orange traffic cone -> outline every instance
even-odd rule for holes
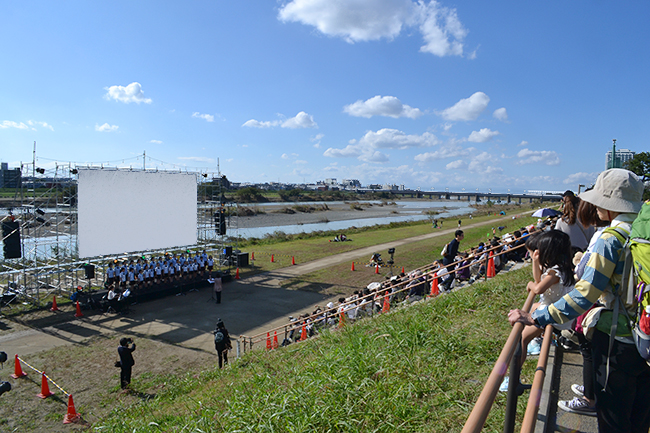
[[[436,278],[434,277],[431,283],[431,290],[430,295],[433,296],[437,296],[439,293],[438,278]]]
[[[26,374],[22,370],[20,361],[17,354],[15,356],[15,372],[10,376],[16,379],[19,378],[26,376]]]
[[[345,322],[345,312],[343,311],[341,311],[340,314],[338,326],[340,328],[344,327],[346,323]]]
[[[41,393],[37,394],[38,397],[44,399],[54,394],[50,392],[47,378],[44,372],[43,371],[42,376]]]
[[[251,260],[255,260],[254,253],[255,252],[251,252]]]
[[[277,335],[277,331],[274,331],[274,335],[272,345],[272,349],[277,349],[279,347]]]
[[[266,346],[266,350],[271,350],[272,347],[271,342],[270,334],[271,333],[267,332]]]
[[[50,311],[55,312],[55,311],[59,311],[58,306],[57,308],[56,296],[53,296],[53,300],[51,309],[50,310]]]
[[[490,252],[490,257],[488,261],[486,273],[488,278],[493,278],[495,275],[495,267],[494,263],[493,252]]]
[[[390,304],[387,293],[384,297],[383,307],[382,309],[382,313],[385,313],[390,311]]]
[[[76,411],[72,395],[70,393],[68,400],[68,408],[67,413],[64,417],[64,419],[63,423],[66,424],[75,422],[79,420],[80,419],[80,415],[76,413]]]
[[[271,263],[275,262],[274,261],[274,254],[272,254],[271,257]]]
[[[355,271],[355,267],[354,262],[352,262],[351,267],[351,271]]]
[[[301,341],[303,341],[307,339],[306,325],[303,323],[301,335]]]
[[[403,266],[401,269],[401,273],[404,274],[405,272],[405,270]]]
[[[235,278],[237,280],[241,279],[240,278],[239,271],[240,273],[240,271],[238,267],[237,266]]]
[[[76,301],[76,310],[75,317],[77,317],[78,318],[83,316],[80,309],[79,301]]]
[[[297,264],[295,262],[295,258],[296,257],[292,256],[292,265],[293,265]]]
[[[379,265],[376,265],[375,268],[375,274],[379,274],[380,273],[379,270]]]

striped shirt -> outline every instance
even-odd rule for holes
[[[556,302],[545,308],[538,308],[531,316],[542,326],[549,324],[559,324],[567,322],[586,312],[597,300],[607,309],[612,309],[614,300],[613,289],[618,290],[622,277],[624,265],[624,258],[622,252],[623,245],[615,235],[604,231],[597,241],[587,263],[581,280],[576,283],[573,290]],[[619,227],[629,232],[636,214],[621,214],[612,221],[611,227]]]

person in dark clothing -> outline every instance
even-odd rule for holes
[[[447,250],[447,254],[443,258],[443,266],[447,267],[448,272],[449,272],[448,276],[442,283],[445,290],[450,290],[453,281],[455,276],[454,269],[455,266],[450,264],[454,263],[456,256],[457,256],[460,243],[464,238],[464,232],[461,230],[456,230],[455,234],[455,238],[448,244]]]
[[[218,354],[218,358],[219,368],[222,368],[224,364],[228,364],[228,356],[227,358],[228,350],[232,349],[231,341],[227,330],[222,320],[218,319],[216,326],[215,331],[213,331],[214,336],[215,348]]]
[[[132,368],[135,363],[132,353],[137,349],[135,344],[131,338],[123,338],[120,340],[120,344],[118,348],[118,352],[120,359],[121,376],[120,377],[121,388],[126,389],[129,385],[131,380]],[[128,345],[131,344],[131,347]]]

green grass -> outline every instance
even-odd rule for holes
[[[439,432],[460,431],[489,374],[510,330],[506,317],[508,310],[523,303],[530,270],[522,269],[450,294],[393,311],[375,318],[363,320],[338,331],[325,330],[319,337],[272,352],[256,351],[247,354],[223,370],[213,369],[181,376],[148,375],[139,377],[136,387],[138,393],[158,389],[156,398],[127,406],[117,399],[111,414],[93,427],[104,432],[138,431],[143,432],[175,431],[230,432]],[[505,397],[500,395],[485,427],[485,432],[502,431]],[[524,380],[532,380],[533,361],[529,361],[523,375]],[[519,409],[523,413],[523,400]]]

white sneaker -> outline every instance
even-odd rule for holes
[[[534,339],[528,344],[527,349],[527,355],[531,356],[535,356],[540,354],[541,352],[541,344],[536,340],[538,339]]]
[[[571,389],[575,394],[581,397],[585,396],[584,395],[584,385],[572,384]]]
[[[561,401],[558,402],[558,407],[563,410],[569,412],[587,415],[592,416],[596,416],[596,407],[590,407],[587,401],[583,398],[579,397],[575,397],[575,398],[571,400]]]
[[[509,383],[509,376],[505,376],[502,383],[499,388],[499,391],[502,392],[506,392],[508,391]]]

